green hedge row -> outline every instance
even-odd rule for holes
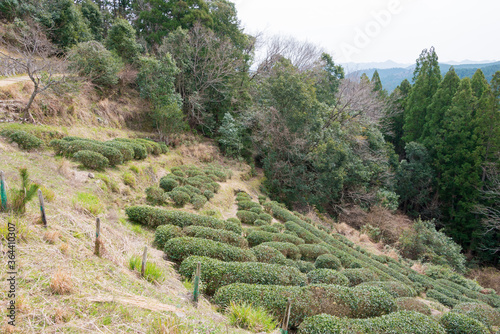
[[[390,294],[395,298],[404,297],[415,297],[417,294],[415,290],[411,287],[401,282],[395,281],[374,281],[370,282],[365,282],[360,284],[359,286],[370,286],[377,287],[382,289]]]
[[[370,319],[349,319],[323,314],[307,318],[301,325],[298,332],[300,334],[401,334],[405,333],[412,334],[446,334],[446,331],[432,318],[417,312],[409,311],[400,311]]]
[[[288,221],[284,223],[286,230],[293,232],[295,232],[298,237],[302,238],[305,242],[305,243],[310,244],[321,243],[322,241],[321,239],[317,237],[307,230],[301,227],[296,223],[292,221]]]
[[[396,303],[398,307],[398,310],[403,311],[413,311],[421,313],[429,316],[432,314],[431,309],[427,304],[416,298],[408,297],[399,297],[401,298],[396,298]]]
[[[85,167],[91,169],[98,170],[102,170],[109,166],[109,161],[106,157],[101,154],[97,152],[86,150],[82,150],[77,152],[73,155],[73,159],[81,163]]]
[[[445,329],[447,334],[489,334],[490,332],[484,324],[477,320],[473,318],[467,316],[463,314],[452,312],[447,312],[440,318],[440,322],[441,326]]]
[[[260,245],[263,245],[268,246],[273,248],[280,252],[287,258],[294,260],[299,260],[301,257],[301,253],[299,248],[294,244],[287,242],[265,242]]]
[[[250,200],[240,200],[242,201],[238,201],[237,206],[238,206],[238,210],[249,210],[252,208],[256,208],[261,209],[261,205],[259,203],[253,202]]]
[[[285,311],[288,297],[292,304],[292,311],[290,317],[290,327],[297,327],[307,317],[323,313],[337,316],[355,318],[364,318],[378,316],[396,311],[396,305],[394,299],[386,292],[377,288],[350,288],[337,285],[309,285],[304,287],[261,285],[254,285],[238,283],[225,286],[219,289],[212,300],[217,304],[225,309],[232,302],[239,303],[244,302],[263,307],[275,317],[281,318]]]
[[[444,294],[436,290],[432,289],[427,291],[426,296],[433,299],[446,306],[452,308],[456,305],[460,303],[459,301]]]
[[[299,244],[298,247],[300,251],[301,255],[301,259],[307,261],[316,261],[316,259],[320,256],[324,254],[329,254],[330,252],[327,248],[321,245],[317,244]]]
[[[445,279],[439,279],[434,282],[442,287],[446,287],[454,289],[455,293],[460,293],[465,295],[466,297],[486,303],[493,307],[500,307],[500,300],[497,295],[485,295],[478,292],[465,287],[452,281]]]
[[[358,268],[354,269],[346,269],[341,272],[349,279],[349,281],[351,286],[355,286],[365,282],[375,281],[379,280],[379,275],[377,274],[373,271],[367,268]]]
[[[192,225],[210,227],[216,229],[225,229],[227,224],[223,221],[213,217],[194,214],[191,213],[173,210],[169,210],[147,206],[133,206],[127,208],[125,210],[129,220],[133,222],[152,227],[169,224],[183,227]]]
[[[308,271],[307,275],[310,284],[332,284],[344,286],[349,286],[349,279],[344,275],[340,272],[330,269],[314,269],[316,270]]]
[[[307,277],[296,268],[265,263],[253,262],[225,262],[206,257],[192,256],[184,260],[180,266],[179,273],[187,278],[191,278],[196,270],[197,263],[201,262],[201,279],[205,288],[205,294],[212,296],[220,287],[234,283],[241,283],[271,285],[282,285],[286,286],[291,285],[296,286],[305,285],[307,282]]]
[[[306,273],[316,269],[315,265],[313,263],[306,261],[300,260],[295,261],[295,262],[301,272]]]
[[[159,225],[155,231],[153,245],[159,249],[163,250],[165,245],[170,239],[177,238],[185,236],[181,228],[177,226],[173,225]]]
[[[274,248],[261,244],[250,249],[255,255],[258,262],[276,264],[280,264],[284,265],[287,263],[286,258],[283,254]]]
[[[494,326],[500,326],[500,310],[494,308],[488,305],[481,303],[461,303],[456,305],[451,312],[459,313],[475,319],[482,323],[490,329]]]
[[[202,238],[225,243],[231,245],[242,248],[248,248],[248,244],[247,240],[240,235],[233,232],[220,229],[216,229],[208,227],[200,226],[193,226],[188,226],[183,229],[184,235],[191,237]]]
[[[288,242],[297,245],[303,244],[304,240],[295,236],[281,233],[273,233],[262,231],[252,231],[247,237],[250,246],[253,247],[265,242],[277,241],[278,242]]]
[[[176,262],[181,262],[188,257],[193,255],[200,256],[205,256],[224,261],[251,262],[255,262],[256,258],[252,251],[247,249],[243,249],[223,243],[215,241],[204,239],[189,237],[180,237],[171,239],[164,245],[164,251],[169,259]]]
[[[24,150],[30,150],[41,147],[44,141],[34,135],[26,132],[22,130],[9,130],[5,129],[0,132],[0,135],[7,137],[12,142],[17,143],[20,148]]]
[[[259,219],[259,214],[250,211],[244,210],[239,210],[236,215],[241,222],[245,224],[253,225],[256,220]]]
[[[342,266],[341,262],[337,257],[332,254],[324,254],[317,257],[315,263],[315,267],[318,268],[323,268],[330,269],[339,270],[343,269]]]

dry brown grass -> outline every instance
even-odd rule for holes
[[[71,169],[71,165],[70,161],[64,158],[63,158],[59,161],[57,169],[58,173],[68,179],[72,178],[75,174],[75,172]]]
[[[398,241],[403,232],[411,228],[412,221],[406,216],[402,214],[397,213],[393,213],[386,209],[378,206],[374,206],[367,214],[365,223],[372,225],[374,227],[378,227],[382,233],[382,238],[385,243],[393,244]]]
[[[1,329],[3,334],[10,334],[19,333],[20,331],[15,327],[8,324],[4,324]]]
[[[59,231],[51,230],[53,231],[46,231],[44,234],[43,238],[47,243],[51,244],[55,244],[55,242],[59,239],[60,235]]]
[[[61,243],[59,247],[59,251],[60,250],[62,254],[67,255],[69,254],[70,247],[69,247],[68,243]]]
[[[208,163],[212,162],[217,161],[221,162],[223,159],[219,151],[215,145],[211,143],[205,143],[199,143],[191,145],[181,145],[179,149],[180,152],[183,157],[187,157],[195,159],[202,162]]]
[[[66,294],[70,294],[73,290],[73,285],[72,278],[70,273],[62,269],[58,269],[51,278],[50,289],[53,294],[62,295]]]
[[[425,275],[425,266],[420,263],[421,262],[415,262],[411,267],[411,269],[419,273],[420,274]]]
[[[495,290],[497,294],[500,294],[500,270],[493,267],[486,267],[484,268],[476,269],[472,270],[468,276],[468,278],[477,280],[477,281],[481,286]]]

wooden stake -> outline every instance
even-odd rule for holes
[[[95,255],[100,256],[100,218],[97,217],[96,220],[96,231],[95,248]]]
[[[1,205],[2,211],[6,211],[7,209],[7,200],[6,187],[5,176],[3,171],[0,171],[0,187]]]
[[[41,189],[38,189],[38,194],[40,205],[41,215],[42,221],[44,225],[45,228],[47,228],[47,221],[45,213],[44,202],[43,195]]]
[[[291,301],[288,297],[287,304],[287,306],[285,311],[285,315],[283,321],[281,330],[281,334],[287,334],[288,332],[288,328],[290,315],[291,309]]]
[[[144,278],[146,265],[147,257],[147,246],[145,246],[143,255],[142,260],[141,270],[141,274]]]
[[[194,300],[197,304],[199,297],[199,285],[201,273],[201,262],[198,262],[197,264],[194,282],[194,289],[193,294]]]

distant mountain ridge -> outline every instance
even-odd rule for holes
[[[376,69],[379,74],[384,89],[391,93],[404,79],[406,79],[412,82],[415,65],[404,67],[386,68],[374,67],[367,69],[360,69],[349,73],[349,76],[361,76],[364,72],[371,80],[371,78]],[[475,63],[454,65],[446,63],[440,63],[439,65],[443,76],[447,73],[451,66],[453,66],[457,74],[461,78],[468,77],[472,77],[477,69],[481,69],[483,72],[487,80],[490,81],[493,75],[496,71],[500,71],[500,61],[485,63],[481,62]]]

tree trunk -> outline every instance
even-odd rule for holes
[[[38,88],[36,84],[33,92],[28,102],[28,103],[24,109],[24,118],[29,118],[30,121],[35,124],[36,123],[33,117],[29,111],[29,109],[31,106],[35,98],[38,93]]]

